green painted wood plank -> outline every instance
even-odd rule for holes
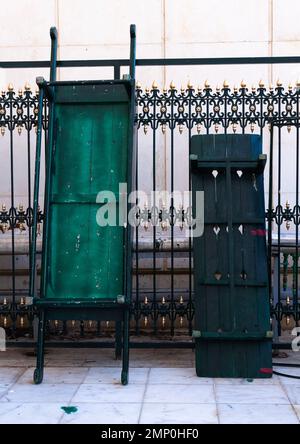
[[[271,367],[271,338],[264,338],[268,343],[260,345],[261,333],[270,330],[270,320],[266,248],[264,194],[262,168],[260,164],[263,159],[261,155],[261,137],[256,135],[207,135],[191,137],[191,153],[192,163],[196,157],[199,168],[194,164],[192,172],[193,201],[195,205],[195,191],[204,191],[204,235],[193,239],[194,255],[195,313],[195,330],[208,333],[207,341],[227,340],[226,345],[205,344],[205,338],[196,339],[196,364],[198,376],[250,377],[267,377],[271,374],[259,372],[261,368]],[[241,167],[242,174],[238,174],[235,165]],[[249,344],[250,338],[243,332],[251,332],[251,345]],[[256,168],[249,171],[249,162]],[[254,360],[255,364],[250,364],[249,359]],[[222,358],[216,354],[223,354]]]
[[[124,228],[117,226],[99,226],[96,221],[97,212],[101,205],[96,202],[97,193],[106,190],[114,192],[118,201],[119,182],[127,182],[127,171],[129,104],[121,101],[117,103],[58,103],[55,107],[55,134],[51,181],[49,225],[49,250],[47,254],[47,272],[46,299],[79,300],[90,300],[113,299],[124,292]]]

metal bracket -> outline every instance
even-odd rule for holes
[[[117,303],[120,304],[124,304],[125,302],[125,296],[123,295],[118,295],[117,298]]]

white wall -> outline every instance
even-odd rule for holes
[[[138,58],[149,57],[214,57],[235,56],[300,55],[299,0],[184,0],[109,0],[42,0],[1,0],[1,13],[0,54],[2,60],[31,60],[48,59],[50,46],[49,31],[50,26],[55,25],[59,30],[59,57],[64,59],[101,58],[117,58],[128,57],[129,43],[129,23],[137,23],[137,54]],[[197,67],[185,68],[139,68],[138,76],[143,83],[150,83],[154,78],[160,83],[169,82],[173,79],[181,83],[190,79],[200,84],[208,77],[212,83],[220,82],[227,78],[231,83],[240,81],[242,77],[249,82],[256,82],[262,77],[266,82],[275,80],[279,74],[283,80],[295,81],[299,73],[296,66],[269,69],[265,67],[248,67],[238,68],[230,66],[223,69]],[[17,87],[22,86],[26,80],[34,82],[36,71],[28,70],[22,72],[10,71],[0,77],[2,84],[12,80]],[[61,70],[60,78],[89,76],[98,76],[99,69],[89,70]]]
[[[1,24],[0,39],[0,60],[48,60],[50,49],[49,27],[55,25],[59,32],[59,59],[128,58],[129,50],[129,24],[135,22],[137,26],[137,58],[172,57],[204,57],[300,55],[300,0],[126,0],[12,0],[2,0],[0,11]],[[240,83],[242,79],[251,84],[263,79],[266,83],[275,82],[279,76],[286,85],[300,78],[300,65],[251,66],[196,67],[137,68],[137,78],[145,86],[151,86],[153,79],[161,86],[173,80],[179,86],[189,80],[195,85],[202,85],[207,77],[213,87],[227,79],[231,85]],[[48,70],[40,69],[0,70],[0,87],[6,87],[10,81],[17,88],[24,86],[26,80],[33,85],[37,75],[48,77]],[[58,71],[58,79],[112,77],[111,69],[90,68],[74,69],[66,68]],[[2,162],[0,169],[0,201],[9,195],[9,180],[4,162],[8,157],[8,139],[0,136],[0,150]],[[170,151],[161,136],[158,140],[160,179],[159,186],[164,187],[169,181],[168,167]],[[140,167],[146,171],[144,182],[151,177],[151,135],[143,137],[141,152],[144,162]],[[26,192],[21,172],[16,182],[16,203],[22,200]],[[16,168],[24,171],[25,155],[20,152],[26,145],[19,138],[20,151],[16,156]],[[286,191],[293,191],[293,183],[289,181],[289,170],[286,174]],[[187,177],[187,173],[179,175],[178,187],[183,187]],[[187,159],[183,151],[183,163],[174,166],[181,171]],[[180,150],[180,137],[176,143],[176,149]]]

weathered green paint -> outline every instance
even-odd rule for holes
[[[76,86],[71,90],[77,92],[78,103],[60,103],[55,106],[54,127],[54,145],[50,186],[50,211],[48,217],[49,229],[48,248],[46,259],[47,269],[45,298],[81,299],[116,299],[118,295],[124,294],[124,227],[114,226],[100,227],[96,221],[97,212],[101,205],[95,202],[99,191],[107,190],[113,192],[119,201],[119,183],[127,183],[127,147],[129,112],[128,94],[126,102],[82,104],[83,97],[92,90],[93,86]],[[108,89],[106,85],[97,90]]]
[[[270,320],[266,247],[263,175],[262,175],[265,159],[261,154],[261,137],[254,135],[209,135],[205,136],[192,136],[191,153],[193,200],[195,204],[195,191],[204,191],[204,235],[194,239],[195,320],[196,366],[198,376],[223,377],[243,377],[248,378],[269,377],[268,369],[272,368]],[[214,170],[218,171],[217,177],[212,174]],[[237,171],[243,171],[240,178]]]
[[[61,409],[67,414],[76,413],[78,410],[79,409],[75,406],[62,406]]]
[[[42,78],[36,78],[40,93],[35,173],[33,233],[30,294],[38,308],[37,366],[34,372],[34,381],[37,385],[43,381],[45,328],[47,320],[111,320],[116,322],[116,338],[115,355],[119,358],[123,350],[121,381],[123,385],[128,384],[129,354],[129,314],[131,298],[131,226],[123,219],[121,225],[118,218],[100,226],[96,211],[107,208],[106,217],[109,212],[109,203],[117,204],[114,210],[116,215],[121,206],[119,183],[127,184],[128,193],[132,192],[134,159],[135,81],[135,25],[130,26],[130,75],[126,80],[66,81],[56,82],[57,30],[51,27],[51,81],[47,82]],[[49,100],[49,115],[45,154],[46,171],[45,184],[45,219],[43,227],[43,243],[40,297],[37,297],[35,283],[37,216],[39,188],[43,94]],[[123,218],[129,211],[131,206],[125,199]],[[99,192],[111,193],[101,199],[97,198]]]

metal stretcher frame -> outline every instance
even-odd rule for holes
[[[127,165],[126,176],[128,193],[132,191],[133,181],[132,167],[135,155],[134,131],[135,109],[135,74],[136,52],[136,30],[135,25],[130,25],[130,71],[129,76],[124,76],[124,80],[68,81],[56,81],[57,51],[57,28],[50,28],[51,46],[51,57],[50,82],[45,81],[42,77],[36,78],[39,90],[38,122],[36,148],[33,212],[30,287],[30,294],[38,311],[37,363],[34,373],[34,381],[37,385],[43,381],[45,329],[47,321],[51,319],[60,320],[110,320],[116,322],[116,357],[120,357],[122,352],[122,366],[121,381],[124,386],[128,383],[129,357],[129,320],[131,297],[131,280],[132,259],[131,245],[132,230],[129,223],[119,229],[118,241],[120,246],[121,239],[120,232],[122,232],[122,248],[119,255],[123,258],[121,277],[123,288],[122,294],[113,294],[109,293],[108,297],[64,297],[49,294],[47,283],[49,278],[48,255],[52,248],[51,241],[51,207],[53,195],[51,178],[57,131],[55,115],[58,102],[66,104],[63,100],[67,100],[67,105],[72,105],[72,101],[86,101],[82,96],[82,92],[88,92],[88,100],[94,105],[98,95],[105,104],[111,96],[112,102],[125,101],[122,110],[124,116],[128,113],[124,123],[128,126],[122,129],[124,137],[119,144],[127,140]],[[36,273],[36,246],[38,215],[38,205],[40,185],[40,171],[43,124],[43,105],[46,97],[49,103],[49,116],[46,137],[45,159],[46,165],[44,206],[43,242],[40,295],[37,294]],[[116,122],[120,115],[114,113],[114,104],[111,104],[112,116]],[[79,202],[95,206],[96,200]],[[127,216],[132,205],[127,203]],[[99,112],[95,120],[103,115]],[[110,232],[106,232],[106,237],[110,238]],[[86,199],[94,197],[93,195],[85,197]],[[123,100],[118,98],[118,94],[122,96]],[[72,112],[69,119],[72,123]],[[84,110],[84,102],[80,110]],[[57,203],[69,204],[63,201]]]

